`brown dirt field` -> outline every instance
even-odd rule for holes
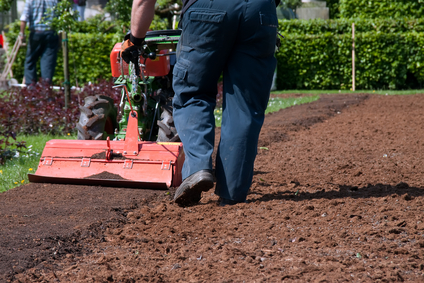
[[[28,184],[0,194],[0,282],[287,282],[388,282],[397,281],[424,282],[424,100],[422,95],[399,96],[347,95],[322,95],[320,100],[311,104],[295,106],[267,116],[260,138],[260,149],[255,165],[255,175],[247,203],[222,207],[217,206],[213,190],[205,193],[199,205],[186,208],[177,207],[171,200],[174,190],[167,191],[68,185]]]

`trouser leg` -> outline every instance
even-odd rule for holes
[[[41,76],[47,83],[52,83],[52,79],[54,74],[57,61],[57,54],[59,46],[59,37],[55,32],[49,31],[44,34],[45,41],[44,48],[41,57],[40,62]]]
[[[269,66],[275,66],[275,60],[273,57],[266,60],[258,60],[257,58],[241,53],[233,57],[228,69],[224,74],[224,103],[221,130],[221,137],[218,149],[216,164],[216,175],[217,181],[216,190],[216,194],[223,198],[239,202],[245,201],[247,194],[252,182],[254,162],[257,152],[258,139],[264,119],[264,113],[268,102],[273,73],[273,69]],[[248,67],[255,66],[254,71]]]
[[[42,40],[39,35],[39,34],[34,32],[30,32],[29,38],[27,46],[27,50],[24,69],[25,83],[29,85],[37,82],[37,64],[38,60],[42,53]]]
[[[245,201],[252,181],[255,156],[256,158],[259,134],[264,121],[264,116],[269,97],[273,75],[276,65],[276,60],[274,56],[276,32],[275,6],[271,3],[256,0],[250,2],[246,9],[237,40],[224,71],[224,100],[220,143],[218,149],[216,164],[216,175],[217,181],[215,193],[223,198],[239,202]]]
[[[226,18],[226,11],[219,7],[209,8],[218,1],[200,0],[183,16],[182,29],[182,34],[177,52],[177,62],[174,68],[173,86],[175,93],[173,101],[174,111],[174,122],[180,138],[183,143],[185,155],[185,160],[182,172],[183,179],[202,169],[212,169],[212,161],[211,157],[214,148],[215,128],[215,121],[213,112],[216,104],[217,82],[226,62],[229,52],[228,45],[232,47],[232,39],[226,40],[228,32],[235,33],[236,30],[230,31],[230,19]]]
[[[217,182],[217,194],[228,199],[243,201],[250,186],[253,172],[253,164],[256,154],[257,140],[262,124],[276,62],[273,56],[276,36],[276,23],[275,6],[271,5],[271,0],[212,0],[198,0],[183,17],[182,26],[183,31],[177,54],[177,62],[174,68],[174,122],[183,144],[186,157],[182,173],[183,179],[200,170],[213,168],[211,158],[214,142],[214,118],[213,113],[217,91],[216,85],[220,74],[224,69],[224,90],[223,121],[216,172]]]

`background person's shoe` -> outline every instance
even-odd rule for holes
[[[214,179],[211,170],[201,170],[197,172],[186,178],[178,188],[175,193],[174,200],[178,205],[183,206],[187,206],[195,204],[199,202],[201,198],[201,192],[210,190],[214,185]]]

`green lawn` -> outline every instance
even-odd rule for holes
[[[76,136],[63,136],[41,135],[36,136],[18,136],[16,141],[26,141],[26,152],[22,153],[16,153],[16,155],[0,167],[0,192],[3,192],[22,184],[28,183],[27,173],[34,173],[37,169],[41,154],[46,143],[48,141],[52,139],[76,139]]]
[[[312,96],[299,97],[293,98],[295,97],[283,98],[276,97],[274,98],[270,98],[266,111],[266,114],[280,110],[291,106],[298,105],[306,103],[309,103],[319,99],[319,95],[314,95]],[[215,122],[217,127],[221,127],[222,113],[222,107],[218,108],[216,108],[214,112],[215,118]]]
[[[354,91],[346,90],[288,90],[280,91],[276,90],[278,91],[272,91],[271,94],[292,94],[313,95],[326,94],[349,93],[367,93],[371,94],[392,95],[407,95],[420,94],[424,94],[424,90],[358,90]]]

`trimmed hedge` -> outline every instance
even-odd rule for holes
[[[329,8],[330,14],[330,18],[333,19],[339,18],[340,15],[339,4],[340,1],[338,0],[326,0],[327,4],[326,6]]]
[[[356,85],[358,89],[397,89],[422,88],[424,81],[424,50],[424,19],[404,19],[400,20],[380,19],[373,20],[359,19],[325,20],[304,21],[296,20],[279,22],[280,32],[286,37],[282,41],[282,46],[277,54],[278,64],[277,89],[351,89],[351,25],[354,21],[356,25],[356,69]],[[105,79],[111,79],[110,61],[109,56],[114,44],[121,41],[123,36],[115,31],[109,34],[99,33],[69,33],[69,60],[70,82],[74,86],[77,78],[80,85]],[[23,77],[26,47],[22,47],[13,66],[14,77],[20,81]],[[63,68],[62,51],[59,50],[56,71],[53,81],[56,86],[63,83]],[[9,44],[13,44],[17,34],[17,29],[12,29],[8,35]],[[92,31],[94,27],[87,27],[86,31]],[[103,29],[107,29],[109,24],[105,24]]]
[[[424,32],[424,18],[416,19],[409,18],[399,19],[348,19],[326,20],[319,19],[304,21],[306,20],[279,20],[279,29],[282,34],[320,34],[324,33],[341,34],[347,33],[351,34],[352,30],[352,23],[355,23],[355,29],[357,33],[370,32],[395,33],[400,32]]]
[[[282,41],[282,45],[277,55],[278,62],[277,77],[277,89],[348,89],[352,87],[351,77],[352,73],[351,62],[352,39],[350,34],[336,35],[327,33],[318,35],[302,35],[288,34]],[[356,89],[397,89],[422,88],[424,81],[424,33],[408,32],[410,33],[360,33],[356,35]]]
[[[340,0],[339,3],[340,18],[398,18],[407,17],[420,18],[424,16],[424,0],[393,0],[389,1],[385,0]]]

